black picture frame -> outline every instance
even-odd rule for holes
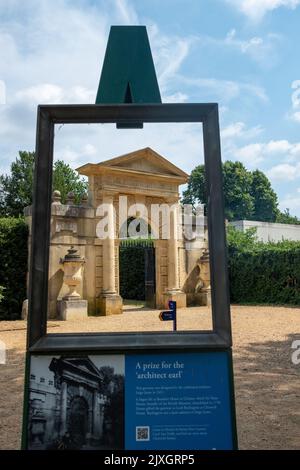
[[[29,280],[29,296],[27,350],[32,353],[46,353],[78,351],[96,351],[100,352],[142,350],[177,350],[207,349],[214,350],[230,348],[232,344],[226,246],[221,157],[218,105],[214,103],[202,104],[146,104],[90,105],[42,105],[38,106],[32,225],[32,238]],[[55,124],[112,123],[119,125],[129,125],[137,122],[150,123],[203,123],[204,151],[208,203],[207,207],[211,282],[212,322],[212,331],[153,332],[117,333],[47,334],[48,275],[49,261],[50,227],[52,187],[52,173]],[[201,143],[199,134],[199,149]]]

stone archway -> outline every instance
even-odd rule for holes
[[[79,168],[78,173],[89,177],[89,196],[78,205],[74,201],[74,194],[69,193],[67,202],[62,205],[59,194],[54,191],[51,212],[51,227],[49,265],[49,291],[48,314],[49,318],[60,318],[61,302],[69,290],[63,280],[62,266],[60,262],[72,244],[85,261],[83,279],[78,291],[81,297],[88,301],[88,315],[105,315],[122,313],[123,304],[119,284],[119,246],[122,239],[120,228],[128,216],[137,217],[136,212],[142,211],[142,217],[149,223],[154,231],[155,263],[155,308],[165,308],[168,300],[176,300],[178,308],[188,305],[205,305],[209,297],[209,274],[208,262],[203,261],[203,253],[208,249],[207,230],[207,222],[203,212],[203,233],[196,232],[194,220],[187,223],[188,231],[193,233],[193,238],[187,238],[183,234],[182,217],[179,200],[179,186],[187,182],[187,174],[150,148],[145,148],[96,164],[89,163]],[[149,218],[153,206],[165,206],[169,211],[170,238],[164,238],[163,234],[164,224]],[[107,219],[113,236],[109,238],[100,237],[97,231],[98,225],[104,215]],[[129,208],[136,206],[135,213],[123,213],[124,199]],[[29,226],[31,222],[31,207],[27,207],[25,212]],[[206,285],[201,284],[204,272],[208,271]],[[104,206],[106,210],[101,214],[98,209]],[[194,269],[199,265],[202,272]],[[144,208],[148,214],[143,214]]]
[[[79,173],[89,177],[90,199],[90,204],[96,209],[96,231],[98,238],[96,258],[100,261],[95,270],[99,273],[99,288],[97,296],[97,303],[99,314],[104,315],[122,313],[122,299],[119,294],[118,257],[118,248],[120,241],[120,228],[129,216],[142,217],[147,221],[152,213],[153,206],[164,207],[168,209],[168,222],[169,238],[163,239],[162,234],[164,228],[157,222],[158,237],[155,241],[156,253],[156,296],[155,308],[165,307],[167,300],[176,300],[178,308],[186,306],[186,295],[181,290],[179,278],[179,255],[178,230],[181,223],[179,217],[179,185],[186,183],[188,178],[187,174],[150,148],[146,148],[97,164],[88,164],[78,169]],[[102,227],[101,217],[105,217],[110,237],[97,229]],[[132,207],[136,208],[135,213],[130,212]],[[126,207],[124,211],[123,202]]]

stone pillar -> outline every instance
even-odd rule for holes
[[[99,396],[97,391],[94,391],[93,396],[93,438],[97,440],[101,439],[101,431],[100,424],[101,426],[100,413],[100,409]]]
[[[177,205],[174,204],[170,211],[170,238],[168,244],[168,291],[179,291],[179,276],[178,253],[178,220]]]
[[[178,238],[179,222],[178,215],[179,207],[178,202],[173,200],[170,209],[170,238],[168,241],[168,285],[167,292],[165,295],[166,300],[173,300],[177,302],[177,308],[186,307],[186,294],[181,291],[179,285],[179,270],[178,247]]]
[[[60,428],[60,435],[63,436],[67,431],[67,382],[63,381],[62,380],[61,389],[61,398],[60,415],[60,419],[61,423]]]
[[[107,219],[108,229],[108,236],[103,239],[103,290],[99,297],[98,302],[99,313],[104,316],[114,314],[122,314],[122,299],[116,292],[115,278],[116,274],[115,257],[115,245],[116,223],[114,209],[114,201],[113,194],[104,194],[103,199]]]
[[[103,293],[112,294],[116,294],[115,283],[115,222],[113,200],[113,196],[107,196],[103,198],[103,202],[107,207],[108,236],[108,237],[103,240]]]

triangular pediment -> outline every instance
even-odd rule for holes
[[[84,358],[69,358],[64,361],[67,363],[72,364],[72,366],[78,367],[80,370],[91,373],[95,375],[100,376],[100,373],[96,366],[93,363],[88,357]]]
[[[92,174],[93,171],[101,171],[101,169],[108,168],[112,170],[128,171],[136,173],[147,174],[152,174],[169,177],[178,178],[185,182],[189,176],[186,173],[149,147],[129,153],[95,164],[88,164],[76,169],[82,174]]]

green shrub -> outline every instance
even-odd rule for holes
[[[1,262],[0,271],[0,284],[3,288],[1,293],[3,296],[0,306],[0,319],[5,320],[12,320],[20,318],[23,300],[26,298],[26,283],[27,263],[28,249],[27,244],[28,230],[23,218],[0,218],[0,258]]]
[[[2,301],[4,297],[3,293],[4,291],[4,287],[2,286],[0,286],[0,304],[1,302]]]
[[[124,299],[145,300],[145,250],[142,244],[140,246],[134,241],[129,240],[125,243],[123,242],[120,246],[119,256],[120,258],[120,294]]]
[[[277,243],[264,243],[255,241],[255,234],[248,232],[239,234],[228,233],[229,274],[230,276],[230,290],[231,302],[236,303],[279,304],[283,304],[300,305],[300,242],[285,241]]]

